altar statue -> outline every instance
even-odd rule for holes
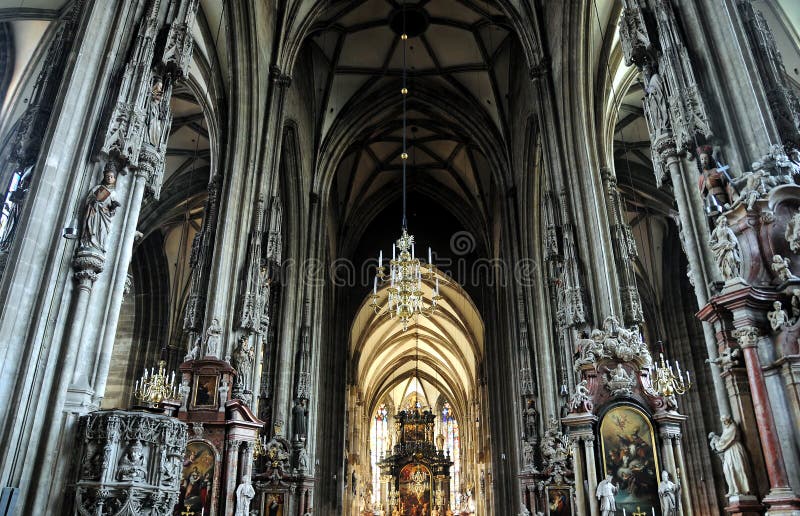
[[[723,431],[719,436],[712,432],[709,435],[711,448],[722,455],[724,477],[728,486],[727,497],[751,494],[750,473],[748,458],[740,437],[738,427],[729,415],[723,415],[720,419],[723,425]]]
[[[250,501],[255,497],[255,491],[251,484],[249,474],[242,477],[242,483],[236,488],[236,509],[235,516],[249,516]]]
[[[662,480],[659,485],[658,492],[661,504],[662,516],[678,516],[679,512],[679,493],[681,486],[669,480],[669,473],[666,471],[662,471]]]
[[[615,496],[618,490],[617,486],[612,483],[612,475],[608,474],[597,486],[596,491],[596,496],[599,501],[601,514],[603,516],[614,516],[616,511]]]

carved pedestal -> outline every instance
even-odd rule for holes
[[[80,418],[76,442],[73,476],[75,481],[69,490],[70,504],[66,504],[65,513],[88,515],[138,514],[155,516],[171,514],[179,494],[181,467],[187,436],[186,425],[172,417],[140,411],[106,410],[94,412]]]

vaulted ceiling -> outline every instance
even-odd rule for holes
[[[414,95],[422,89],[432,94],[444,107],[459,101],[476,116],[480,115],[497,135],[507,134],[508,87],[513,43],[513,37],[501,12],[490,2],[467,0],[423,0],[402,4],[395,0],[362,0],[350,3],[346,8],[331,8],[313,32],[310,43],[315,57],[315,83],[321,117],[320,141],[328,137],[337,119],[362,106],[363,99],[388,91],[396,92],[396,101],[391,108],[378,111],[363,125],[338,166],[332,192],[342,220],[363,218],[363,205],[380,203],[399,192],[402,148],[402,97],[398,87],[403,71],[403,43],[400,38],[404,17],[409,38],[405,44],[408,81],[408,182],[432,197],[450,198],[453,205],[476,216],[479,223],[488,220],[492,184],[490,168],[482,148],[454,119],[432,111],[430,98],[423,100]]]

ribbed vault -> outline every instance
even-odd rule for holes
[[[449,400],[458,416],[467,415],[469,403],[474,395],[479,365],[484,354],[483,325],[480,315],[468,295],[455,283],[445,283],[446,278],[440,277],[442,301],[437,314],[432,318],[419,317],[405,332],[396,321],[374,313],[367,298],[360,308],[352,327],[350,345],[354,378],[362,395],[367,413],[372,413],[383,400],[387,393],[417,377],[423,385],[429,384]],[[379,304],[385,303],[386,289],[378,291]],[[436,400],[431,398],[430,403],[434,404]]]

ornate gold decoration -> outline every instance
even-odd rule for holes
[[[690,389],[692,385],[689,372],[685,370],[685,379],[678,362],[675,360],[675,370],[670,363],[666,362],[663,354],[660,354],[660,365],[657,360],[650,372],[654,388],[664,397],[670,397],[676,395],[683,395]]]
[[[167,401],[177,402],[179,398],[178,393],[178,386],[175,380],[175,374],[174,370],[169,378],[165,370],[166,362],[162,359],[158,364],[158,369],[157,373],[152,367],[149,372],[145,367],[142,377],[136,381],[134,389],[134,396],[141,402],[152,405],[157,405]]]

